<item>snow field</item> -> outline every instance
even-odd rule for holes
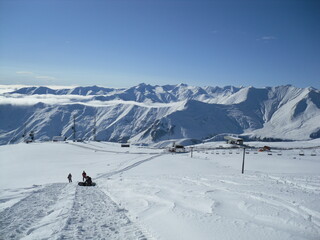
[[[284,151],[281,156],[264,153],[255,154],[251,151],[246,157],[246,167],[245,174],[241,175],[242,154],[228,154],[218,156],[204,152],[194,153],[194,159],[190,158],[189,154],[171,155],[166,155],[154,161],[144,164],[142,168],[136,168],[129,172],[123,173],[120,178],[115,177],[108,180],[108,191],[131,212],[140,219],[154,235],[160,235],[159,239],[212,239],[212,235],[220,239],[317,239],[320,233],[319,214],[320,208],[317,204],[320,192],[319,159],[308,157],[304,159],[297,157],[293,160],[293,156],[299,156],[293,151]],[[157,229],[156,233],[151,230]]]
[[[197,147],[191,159],[190,154],[168,154],[162,150],[133,147],[121,148],[118,144],[89,142],[91,143],[45,143],[8,145],[0,147],[0,239],[173,239],[320,239],[320,207],[318,203],[320,192],[320,149],[304,149],[304,156],[299,155],[300,149],[282,150],[279,156],[279,150],[271,151],[272,155],[249,150],[245,160],[245,174],[241,174],[242,152],[227,149],[207,150]],[[84,169],[97,183],[97,187],[77,187],[76,182],[81,180],[81,173]],[[73,175],[73,183],[67,184],[67,176],[70,171]],[[303,142],[301,147],[315,146],[313,142]],[[317,156],[310,156],[314,151]]]

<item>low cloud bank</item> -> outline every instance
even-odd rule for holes
[[[86,102],[90,101],[91,97],[74,95],[54,95],[50,94],[32,95],[12,94],[2,94],[4,95],[0,95],[0,104],[5,105],[3,104],[20,105],[32,105],[36,104],[40,102],[51,105],[60,104],[65,104],[77,102]]]

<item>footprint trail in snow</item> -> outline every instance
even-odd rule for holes
[[[40,189],[33,192],[28,196],[0,213],[0,240],[15,239],[64,239],[129,239],[146,240],[145,234],[127,217],[126,210],[121,208],[109,197],[97,187],[80,187],[72,184],[58,183],[47,185]]]
[[[60,239],[136,239],[143,240],[147,238],[144,235],[126,215],[126,210],[119,208],[117,204],[113,202],[110,198],[96,187],[77,187],[74,203],[69,217]]]
[[[30,234],[35,230],[34,226],[42,219],[48,215],[52,213],[52,208],[58,200],[60,194],[67,184],[59,183],[56,184],[52,184],[40,189],[33,192],[28,196],[12,206],[12,207],[6,209],[0,213],[0,240],[15,239],[19,239]]]

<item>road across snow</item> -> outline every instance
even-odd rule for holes
[[[242,155],[235,150],[217,150],[195,149],[192,159],[189,154],[166,154],[162,150],[132,147],[124,149],[113,143],[72,143],[71,144],[53,143],[8,145],[0,147],[0,239],[130,239],[166,239],[205,239],[286,240],[318,240],[320,235],[320,208],[318,203],[320,196],[320,172],[319,149],[304,150],[305,156],[299,156],[299,149],[282,151],[281,155],[251,152],[246,157],[245,174],[241,174]],[[97,184],[97,187],[79,187],[76,182],[81,180],[81,173],[85,169]],[[74,183],[66,183],[69,171],[73,173]],[[306,148],[309,143],[303,143]]]

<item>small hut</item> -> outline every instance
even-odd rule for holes
[[[243,145],[243,139],[241,138],[239,138],[231,136],[225,136],[224,139],[226,139],[228,144],[230,144]]]

